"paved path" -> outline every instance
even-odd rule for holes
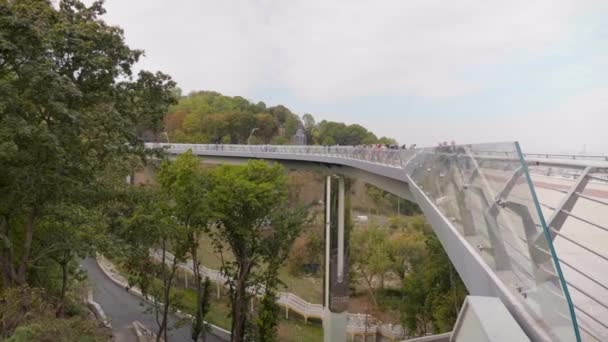
[[[136,341],[132,332],[131,323],[136,320],[140,322],[153,331],[156,329],[157,325],[152,313],[145,312],[152,306],[135,295],[126,291],[108,278],[99,267],[96,261],[92,258],[87,258],[82,262],[82,266],[87,272],[89,279],[94,287],[94,299],[100,304],[112,325],[115,335],[122,337],[121,341],[129,342]],[[179,328],[169,331],[168,342],[192,341],[190,334],[190,324],[185,324]],[[223,341],[214,335],[208,334],[207,339],[208,342],[219,342]],[[175,318],[171,316],[170,323],[171,327],[175,322]],[[133,336],[132,341],[129,336]]]

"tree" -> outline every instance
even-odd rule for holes
[[[393,138],[391,138],[383,136],[384,137],[379,138],[378,141],[379,144],[390,145],[396,145],[398,144],[396,140]]]
[[[316,123],[315,124],[315,120],[312,114],[307,113],[303,115],[302,118],[304,125],[304,129],[307,131],[309,131],[313,129]]]
[[[214,92],[206,91],[192,93],[181,98],[178,104],[172,107],[165,128],[172,140],[178,142],[219,143],[245,144],[253,127],[258,129],[252,140],[261,143],[268,143],[280,137],[283,141],[289,141],[291,137],[301,125],[300,118],[284,106],[268,107],[262,102],[255,104],[239,96],[231,97]],[[183,118],[173,113],[185,113]],[[279,127],[283,128],[280,133]]]
[[[361,125],[355,124],[348,125],[341,123],[323,120],[313,129],[311,129],[311,134],[316,143],[327,145],[331,145],[335,144],[340,145],[351,145],[374,144],[379,142],[376,136]]]
[[[431,232],[424,232],[424,242],[426,249],[426,255],[420,262],[413,264],[410,273],[405,277],[403,286],[405,299],[402,303],[402,320],[409,331],[414,332],[420,336],[426,335],[431,328],[434,333],[448,332],[453,327],[467,292],[461,279],[460,279],[437,237]]]
[[[301,118],[283,105],[268,107],[262,102],[256,104],[239,96],[231,97],[210,91],[198,91],[182,97],[177,105],[172,106],[169,114],[165,123],[165,129],[173,142],[206,143],[235,143],[244,144],[253,128],[258,128],[251,142],[260,143],[287,144],[299,128],[303,128],[309,144],[335,145],[390,144],[397,144],[394,139],[386,137],[379,138],[372,132],[360,125],[329,121],[324,120],[316,124],[313,114],[305,113]]]
[[[39,237],[35,243],[36,248],[33,255],[33,261],[43,258],[47,258],[57,264],[61,271],[61,282],[59,298],[60,305],[57,312],[59,316],[63,313],[65,298],[69,283],[69,276],[76,269],[75,265],[70,266],[75,257],[83,258],[94,254],[96,250],[101,249],[107,244],[106,233],[106,220],[98,210],[86,208],[80,205],[63,205],[52,208],[51,214],[46,216],[39,224]]]
[[[420,231],[408,231],[404,232],[397,232],[392,235],[387,243],[387,251],[390,262],[389,269],[397,275],[403,284],[405,279],[414,269],[418,265],[424,262],[424,258],[427,256],[424,234]]]
[[[3,172],[0,176],[0,259],[3,283],[22,285],[27,282],[31,261],[32,245],[40,223],[50,213],[50,209],[99,184],[99,173],[109,165],[128,162],[133,155],[144,156],[147,151],[138,134],[142,132],[142,124],[154,131],[173,99],[171,91],[175,85],[168,76],[160,73],[154,74],[142,71],[134,82],[131,69],[143,52],[131,49],[125,44],[122,30],[108,25],[98,18],[104,11],[101,1],[87,7],[78,0],[62,0],[55,6],[49,1],[0,1],[0,128],[0,168]]]
[[[315,129],[316,123],[314,118],[312,114],[307,113],[302,116],[302,118],[303,124],[308,144],[312,144],[314,141],[313,132]]]
[[[256,121],[256,126],[258,129],[253,137],[255,138],[260,137],[263,143],[267,143],[271,141],[272,138],[276,133],[278,129],[277,125],[274,119],[270,114],[265,113],[261,113],[255,115]]]
[[[271,230],[265,235],[261,244],[261,258],[258,283],[263,285],[263,294],[261,304],[256,320],[256,331],[255,336],[257,341],[267,342],[276,341],[277,337],[277,330],[279,315],[279,308],[276,302],[277,298],[276,295],[278,287],[281,283],[278,277],[279,269],[285,262],[290,254],[295,240],[299,235],[307,219],[308,214],[307,209],[303,207],[289,208],[284,206],[277,206],[273,211],[271,215]]]
[[[171,204],[169,210],[171,216],[176,218],[180,225],[184,227],[185,237],[180,237],[190,254],[193,264],[194,279],[196,284],[197,308],[193,324],[192,338],[196,342],[203,330],[203,320],[208,308],[209,297],[208,284],[208,278],[203,282],[200,272],[200,263],[198,252],[202,233],[207,230],[210,215],[208,207],[208,201],[209,183],[200,167],[200,160],[189,151],[178,156],[174,162],[164,161],[158,174],[158,180],[162,192]]]
[[[350,244],[351,252],[351,257],[350,261],[353,269],[359,277],[363,279],[370,295],[375,305],[378,305],[375,291],[375,287],[373,283],[375,278],[378,278],[383,288],[384,275],[390,268],[391,262],[387,244],[388,235],[385,230],[374,227],[370,227],[352,231]]]
[[[210,306],[211,286],[211,282],[208,277],[204,277],[206,278],[202,284],[199,294],[200,300],[197,300],[197,311],[195,315],[194,320],[192,327],[192,337],[193,341],[198,341],[199,337],[204,341],[206,341],[206,336],[207,326],[205,325],[204,318],[209,311]]]
[[[221,253],[224,248],[229,248],[235,258],[233,262],[222,260],[222,272],[227,276],[230,296],[232,323],[232,341],[242,342],[252,333],[247,311],[247,306],[255,291],[260,280],[265,280],[264,284],[267,288],[267,296],[272,297],[278,266],[283,263],[286,254],[299,230],[300,222],[292,220],[300,215],[281,216],[281,212],[286,213],[285,205],[287,197],[287,191],[285,170],[279,165],[253,160],[242,166],[222,165],[211,172],[213,185],[208,197],[213,199],[210,204],[217,229],[212,231],[212,237],[215,248]],[[270,326],[263,323],[265,331],[272,331],[272,322]],[[272,302],[269,298],[266,303]]]
[[[154,301],[155,307],[162,306],[162,318],[159,319],[159,312],[158,307],[155,311],[156,319],[159,329],[157,333],[157,342],[161,341],[161,335],[167,342],[168,322],[168,313],[173,310],[173,302],[172,289],[178,264],[183,263],[187,260],[188,244],[183,238],[185,234],[185,227],[172,220],[173,217],[168,218],[166,217],[159,232],[161,257],[159,271],[157,275],[162,281],[161,287],[154,290],[161,292],[155,292]],[[173,256],[169,257],[168,250],[171,246],[173,250]],[[158,302],[160,298],[163,302]]]
[[[149,188],[142,193],[131,217],[127,218],[122,236],[127,243],[126,252],[126,266],[129,271],[137,275],[134,281],[143,281],[142,293],[151,294],[155,316],[158,327],[157,336],[157,342],[163,337],[166,342],[168,329],[168,314],[174,309],[172,291],[178,264],[184,262],[187,258],[189,243],[185,241],[186,229],[172,214],[170,207],[170,201],[163,192],[153,188]],[[153,263],[150,259],[151,249],[158,257],[160,263]],[[170,246],[173,251],[172,255],[168,254]],[[155,278],[160,279],[160,283],[155,282]]]

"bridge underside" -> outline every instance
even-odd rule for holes
[[[323,175],[332,175],[337,174],[360,180],[379,188],[394,195],[416,203],[415,198],[410,190],[409,185],[402,180],[377,174],[346,165],[335,164],[322,162],[307,162],[294,160],[278,159],[272,159],[272,161],[280,163],[289,170],[302,170],[318,172]],[[202,162],[206,164],[230,164],[237,165],[245,163],[252,158],[234,157],[212,156],[204,156]]]

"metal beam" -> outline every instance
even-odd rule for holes
[[[547,226],[559,232],[568,216],[568,212],[572,211],[578,199],[577,193],[582,192],[589,182],[589,178],[586,176],[592,171],[593,167],[587,165],[575,183],[568,191],[549,219],[547,221]],[[555,239],[556,234],[551,233],[551,238]]]
[[[600,199],[585,195],[583,193],[579,192],[575,193],[580,197],[581,197],[594,202],[607,206],[608,206],[608,202],[601,200]]]
[[[274,160],[282,165],[291,170],[300,170],[317,171],[327,175],[332,175],[339,174],[351,178],[355,178],[369,184],[377,187],[394,195],[410,201],[415,202],[414,198],[405,179],[401,180],[391,176],[385,176],[381,170],[375,171],[368,171],[355,167],[332,163],[317,162],[282,159]],[[201,156],[204,164],[245,164],[249,159],[242,157],[206,156]],[[404,176],[405,172],[401,171]]]

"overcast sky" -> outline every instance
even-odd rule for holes
[[[264,101],[269,105],[284,104],[298,114],[311,113],[317,118],[363,124],[379,135],[391,136],[406,144],[433,145],[442,140],[468,143],[519,140],[524,151],[608,153],[608,0],[526,0],[497,1],[479,0],[371,0],[332,1],[328,0],[217,0],[106,0],[106,21],[124,28],[128,45],[147,51],[139,67],[171,74],[185,92],[196,90],[215,90],[228,95],[240,95],[254,101]]]

